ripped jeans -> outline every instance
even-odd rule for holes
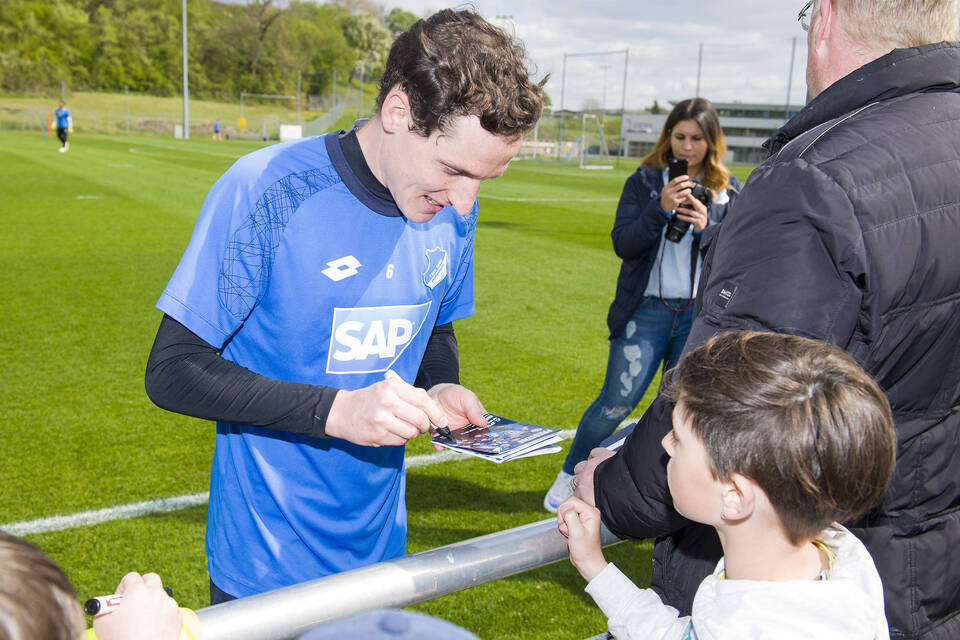
[[[644,296],[620,336],[611,341],[605,380],[599,395],[586,411],[580,421],[572,444],[563,466],[565,472],[572,474],[577,463],[586,459],[592,449],[613,432],[640,402],[662,361],[666,370],[677,364],[691,327],[693,304],[681,312],[670,311],[656,296]],[[667,299],[671,307],[682,308],[687,300]]]

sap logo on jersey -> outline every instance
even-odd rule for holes
[[[367,373],[387,371],[419,333],[428,315],[432,302],[428,302],[419,305],[348,308],[335,308],[327,367],[327,372],[336,374]]]

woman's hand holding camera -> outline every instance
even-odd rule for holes
[[[692,224],[695,232],[701,233],[708,224],[708,214],[706,206],[699,200],[692,195],[690,178],[686,175],[681,175],[666,184],[661,192],[660,202],[662,210],[668,212],[673,211],[679,220],[683,220]]]
[[[681,175],[668,182],[661,191],[660,204],[663,211],[668,212],[675,211],[678,206],[684,201],[684,195],[689,196],[690,192],[689,184],[690,178],[686,175]]]
[[[680,201],[680,206],[675,209],[675,214],[677,218],[691,223],[695,233],[699,233],[703,231],[708,223],[708,214],[707,207],[698,199],[692,196],[690,189],[686,189],[683,196]]]

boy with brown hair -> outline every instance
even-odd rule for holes
[[[890,481],[895,461],[895,438],[888,403],[875,382],[843,351],[825,343],[790,335],[750,332],[720,334],[685,356],[665,380],[665,395],[674,401],[673,430],[663,438],[670,493],[677,511],[691,520],[715,527],[725,552],[714,573],[699,585],[691,617],[681,617],[650,589],[640,589],[604,559],[600,545],[600,511],[578,498],[570,498],[558,509],[559,530],[569,538],[571,561],[589,583],[586,589],[608,617],[611,633],[620,640],[635,638],[888,638],[881,582],[873,562],[862,543],[839,523],[856,519],[879,503]]]
[[[133,572],[126,574],[115,591],[123,596],[123,601],[117,607],[95,616],[93,628],[84,632],[84,616],[72,585],[63,570],[39,548],[0,529],[0,637],[4,640],[81,640],[166,640],[199,637],[199,621],[190,609],[178,609],[177,604],[164,590],[160,577],[152,573],[143,575]]]

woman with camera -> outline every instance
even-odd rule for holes
[[[726,146],[715,107],[706,99],[696,98],[678,102],[669,115],[656,145],[626,182],[618,204],[612,236],[615,253],[622,259],[615,297],[607,317],[611,342],[605,379],[601,392],[582,417],[564,465],[544,499],[544,507],[552,513],[572,493],[570,482],[575,467],[636,408],[662,362],[665,371],[677,363],[691,326],[693,305],[701,265],[702,233],[723,219],[742,185],[737,178],[730,176],[722,161]]]

